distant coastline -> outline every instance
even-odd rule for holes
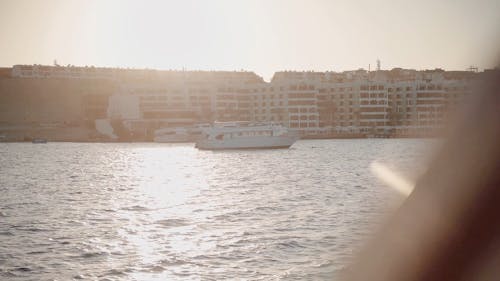
[[[127,142],[152,141],[155,130],[166,127],[179,127],[218,121],[237,121],[272,122],[280,123],[300,133],[303,138],[315,139],[328,138],[403,137],[431,137],[439,135],[457,107],[465,97],[471,93],[474,83],[490,70],[479,72],[475,69],[463,71],[446,71],[439,69],[421,71],[397,68],[390,70],[330,72],[309,72],[290,71],[276,72],[270,82],[266,82],[253,72],[241,71],[170,71],[66,66],[17,65],[10,68],[0,68],[0,141],[29,141],[34,138],[44,138],[51,141],[92,142]]]

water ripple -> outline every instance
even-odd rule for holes
[[[369,163],[374,160],[391,163],[403,171],[414,172],[417,158],[430,142],[422,140],[392,140],[350,140],[300,141],[288,150],[210,152],[196,150],[191,145],[145,144],[98,144],[52,143],[40,145],[25,143],[0,143],[0,162],[10,164],[0,166],[0,280],[241,280],[330,280],[343,272],[356,247],[397,196],[379,185],[368,172]]]

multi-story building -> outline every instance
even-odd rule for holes
[[[180,126],[216,121],[263,121],[280,123],[306,135],[319,134],[358,134],[362,135],[385,134],[401,135],[426,134],[439,130],[453,108],[469,92],[469,84],[475,73],[465,71],[447,72],[440,70],[422,71],[399,69],[369,72],[364,70],[340,72],[298,72],[292,71],[276,72],[269,84],[253,72],[237,71],[167,71],[108,68],[16,65],[12,69],[11,76],[19,78],[37,78],[100,79],[112,80],[116,85],[116,92],[109,97],[107,116],[113,120],[122,120],[126,127],[135,134],[150,134],[159,127]],[[93,97],[92,104],[102,102],[98,97]],[[94,115],[102,116],[102,109]]]
[[[316,105],[318,113],[318,128],[317,132],[334,134],[355,133],[366,135],[380,134],[385,135],[420,135],[431,134],[442,128],[448,113],[468,91],[468,86],[475,73],[467,72],[445,72],[441,70],[423,71],[395,69],[389,71],[379,71],[369,72],[362,70],[339,73],[327,72],[323,73],[313,72],[289,72],[277,73],[271,84],[285,80],[290,84],[297,83],[308,86],[302,89],[308,89],[315,93]]]
[[[188,126],[193,124],[217,121],[252,120],[251,113],[250,94],[254,86],[263,83],[262,79],[253,73],[249,72],[213,72],[191,71],[178,72],[166,71],[158,71],[158,73],[146,80],[127,79],[118,81],[120,86],[118,91],[110,98],[109,117],[114,120],[121,119],[129,130],[136,134],[143,134],[152,135],[153,131],[162,127]]]
[[[304,134],[318,134],[319,132],[318,90],[314,84],[304,78],[305,75],[299,75],[295,72],[277,72],[268,87],[273,90],[271,94],[263,94],[263,98],[267,97],[270,101],[269,108],[269,114],[265,120],[275,121],[283,124],[287,126],[292,130],[296,130]],[[313,78],[315,73],[306,72]]]

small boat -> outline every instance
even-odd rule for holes
[[[154,141],[162,143],[175,143],[190,142],[194,142],[198,140],[202,135],[202,131],[207,128],[211,126],[208,124],[201,124],[193,126],[185,127],[163,128],[159,129],[155,131]]]
[[[34,138],[33,140],[32,138],[32,143],[35,144],[43,144],[47,143],[47,140],[42,138]]]
[[[159,129],[155,131],[154,141],[156,142],[167,143],[171,143],[188,142],[193,141],[185,128],[180,127],[178,128],[165,128]]]
[[[295,134],[291,134],[286,127],[278,124],[267,123],[234,122],[217,122],[212,126],[204,130],[203,137],[197,141],[195,147],[199,149],[206,150],[237,149],[265,149],[288,148],[294,144],[299,137]]]

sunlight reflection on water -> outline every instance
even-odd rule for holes
[[[220,152],[198,151],[189,144],[96,144],[50,143],[46,145],[18,144],[0,144],[1,173],[0,186],[0,275],[1,279],[23,280],[27,278],[64,280],[75,278],[122,280],[197,280],[201,279],[292,280],[331,280],[337,270],[344,266],[371,225],[380,220],[379,216],[391,208],[400,196],[381,186],[367,169],[373,160],[391,164],[407,174],[417,173],[416,167],[430,141],[420,140],[326,140],[321,141],[300,141],[287,150],[224,151]]]

